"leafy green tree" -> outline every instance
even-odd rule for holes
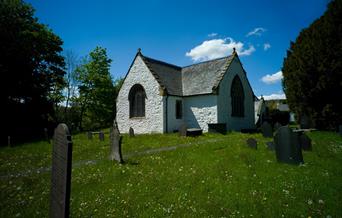
[[[80,81],[78,102],[80,106],[80,129],[91,129],[109,126],[112,122],[114,117],[115,97],[115,90],[110,72],[109,72],[111,60],[107,57],[106,50],[100,47],[96,47],[83,62],[76,70],[77,78]]]
[[[6,128],[0,134],[20,137],[25,135],[36,137],[38,133],[43,132],[43,128],[49,126],[49,120],[53,120],[54,114],[53,105],[56,105],[61,99],[61,90],[64,85],[64,60],[60,53],[62,50],[62,40],[51,31],[47,26],[40,24],[34,14],[34,10],[32,6],[20,0],[1,0],[0,5],[0,75],[1,73],[0,100],[5,106],[2,116],[5,123],[1,124]]]
[[[283,83],[283,87],[286,94],[288,103],[291,109],[300,117],[304,115],[311,118],[313,125],[321,129],[331,129],[342,123],[342,107],[340,102],[342,98],[342,4],[342,0],[336,0],[329,3],[327,11],[307,28],[302,30],[295,42],[291,42],[290,47],[284,60],[282,71],[284,76]]]

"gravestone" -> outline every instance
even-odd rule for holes
[[[300,134],[299,138],[299,142],[302,149],[302,150],[311,151],[312,149],[312,145],[311,140],[308,136],[303,133],[301,134]]]
[[[303,129],[309,129],[310,127],[310,120],[308,116],[304,114],[304,115],[301,116],[300,121],[300,128]]]
[[[339,133],[341,137],[342,135],[342,125],[339,125]]]
[[[99,133],[99,139],[100,141],[104,141],[104,134],[101,130]]]
[[[277,121],[274,125],[274,131],[277,131],[282,125],[278,122]]]
[[[69,217],[70,190],[71,186],[71,178],[72,156],[72,145],[71,136],[68,129],[67,125],[63,124],[59,124],[55,130],[54,135],[53,141],[52,162],[51,190],[50,203],[50,217],[60,218],[61,217]]]
[[[131,126],[129,130],[129,135],[130,137],[134,137],[135,136],[134,131],[134,130]]]
[[[111,128],[110,138],[110,142],[111,140],[110,147],[110,160],[115,160],[120,163],[122,163],[124,162],[122,157],[121,146],[122,142],[122,138],[115,122],[114,122],[112,130]]]
[[[11,146],[11,137],[10,136],[6,137],[8,138],[8,142],[7,140],[8,143],[7,143],[10,148]]]
[[[275,148],[275,145],[273,141],[269,141],[271,142],[266,142],[267,148],[268,150],[272,150],[272,152]]]
[[[253,138],[248,138],[246,142],[249,147],[252,148],[257,149],[257,141]]]
[[[186,123],[182,123],[179,128],[179,136],[187,136],[187,127]]]
[[[87,134],[88,139],[91,140],[93,137],[93,135],[91,131],[88,131]]]
[[[273,137],[273,135],[272,126],[266,121],[262,123],[261,128],[262,135],[265,137]]]
[[[304,163],[302,154],[299,142],[299,139],[298,132],[294,132],[287,126],[283,126],[279,128],[274,137],[276,156],[277,160],[280,162],[288,163],[293,164],[297,164]]]

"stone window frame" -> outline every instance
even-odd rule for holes
[[[128,98],[129,102],[129,118],[145,118],[145,111],[146,103],[145,105],[146,93],[144,87],[140,84],[134,84],[131,88],[129,92]]]
[[[231,115],[233,117],[244,117],[245,112],[244,103],[245,95],[243,85],[241,80],[239,76],[237,75],[234,76],[231,86],[231,106],[232,110]]]

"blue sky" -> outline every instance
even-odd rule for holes
[[[266,0],[254,1],[250,0],[228,1],[218,1],[214,0],[202,1],[180,1],[176,0],[172,1],[153,0],[149,1],[71,0],[28,0],[36,10],[36,15],[41,23],[47,24],[64,42],[63,49],[71,50],[80,57],[85,56],[98,45],[106,48],[109,56],[113,61],[111,67],[111,73],[114,78],[124,77],[138,49],[141,48],[144,55],[180,66],[185,66],[194,63],[230,54],[233,47],[236,47],[253,89],[256,95],[273,96],[279,97],[283,94],[280,80],[282,76],[280,70],[291,40],[295,40],[301,29],[307,27],[324,13],[328,0]]]

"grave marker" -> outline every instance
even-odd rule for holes
[[[312,149],[312,145],[311,140],[308,136],[303,133],[301,134],[300,134],[299,138],[299,142],[302,149],[302,150],[311,151]]]
[[[129,130],[129,135],[130,137],[134,137],[135,136],[134,131],[134,130],[131,126]]]
[[[122,138],[115,122],[114,121],[113,128],[111,129],[110,140],[111,140],[110,147],[110,160],[115,160],[120,163],[122,163],[124,162],[122,157],[121,146],[122,142]]]
[[[293,164],[297,164],[304,163],[302,154],[299,142],[299,137],[297,132],[293,132],[288,126],[283,126],[279,128],[274,137],[276,156],[278,161],[281,162]]]
[[[257,149],[257,143],[256,139],[252,138],[248,138],[246,142],[249,147],[255,149]]]
[[[99,134],[99,139],[100,141],[104,141],[104,135],[103,131],[100,131]]]
[[[63,124],[59,124],[55,130],[54,135],[53,141],[52,162],[51,190],[50,201],[50,217],[60,218],[69,217],[70,192],[71,184],[71,178],[72,156],[72,145],[71,136],[68,129],[67,125]]]
[[[265,137],[273,137],[273,135],[272,126],[266,121],[262,123],[261,127],[262,135]]]
[[[271,142],[266,142],[266,143],[268,150],[273,150],[271,151],[275,150],[275,145],[273,141],[269,141]]]
[[[179,136],[187,136],[187,127],[186,123],[182,123],[179,128]]]

